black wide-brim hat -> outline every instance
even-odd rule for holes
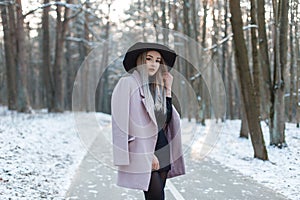
[[[174,50],[171,49],[164,45],[156,43],[152,43],[138,42],[129,48],[125,55],[123,62],[124,67],[127,72],[136,67],[137,66],[136,62],[139,55],[144,52],[153,50],[159,52],[163,58],[165,62],[165,63],[169,68],[169,69],[173,67],[177,56]]]

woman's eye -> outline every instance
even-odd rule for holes
[[[147,61],[151,61],[151,58],[146,58]]]
[[[157,64],[158,63],[162,62],[160,60],[156,60]]]

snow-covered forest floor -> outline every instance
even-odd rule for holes
[[[286,123],[286,141],[288,146],[286,148],[280,149],[269,145],[269,130],[267,125],[263,121],[261,124],[265,142],[267,149],[269,161],[263,161],[258,159],[254,159],[254,151],[250,140],[238,138],[240,130],[241,122],[240,120],[227,120],[225,124],[215,147],[209,155],[212,158],[220,162],[224,165],[234,169],[247,176],[251,177],[258,182],[282,194],[291,199],[298,200],[300,199],[300,142],[300,129],[296,128],[296,124]]]
[[[77,134],[73,115],[70,111],[62,114],[49,114],[44,111],[38,111],[34,114],[21,114],[8,111],[5,107],[0,107],[0,199],[63,199],[77,168],[87,151],[82,144]],[[300,129],[296,128],[295,124],[286,123],[286,139],[288,147],[283,149],[279,149],[267,146],[269,161],[263,161],[253,158],[253,151],[250,140],[242,139],[238,138],[240,127],[240,120],[228,121],[223,124],[222,131],[218,138],[217,144],[209,155],[212,158],[227,166],[235,169],[247,176],[249,176],[260,183],[282,194],[291,199],[300,199],[300,164],[299,160],[300,152]],[[269,143],[268,127],[263,122],[262,124],[266,145]],[[109,120],[111,116],[100,113],[97,113],[97,119]],[[207,121],[207,127],[199,126],[199,131],[205,131],[213,121]],[[182,119],[182,123],[186,126],[188,122]],[[190,147],[195,148],[196,143]]]

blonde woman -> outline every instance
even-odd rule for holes
[[[176,57],[176,53],[166,46],[155,43],[143,43],[139,42],[130,47],[124,57],[123,64],[126,71],[129,72],[129,76],[121,78],[115,88],[112,95],[112,121],[113,155],[114,163],[118,168],[118,172],[117,185],[124,187],[143,190],[144,194],[146,200],[164,200],[164,188],[166,183],[166,179],[184,174],[185,170],[182,151],[180,124],[180,118],[178,113],[172,103],[172,94],[171,90],[173,78],[167,69],[173,67]]]

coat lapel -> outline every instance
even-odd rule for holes
[[[146,107],[145,98],[144,92],[142,88],[142,84],[141,79],[139,74],[135,69],[134,72],[132,74],[136,81],[137,81],[139,90],[141,97],[142,102],[144,105],[144,106],[148,113],[151,119],[155,124],[156,125],[157,125],[156,118],[154,112],[154,110],[150,110]]]

